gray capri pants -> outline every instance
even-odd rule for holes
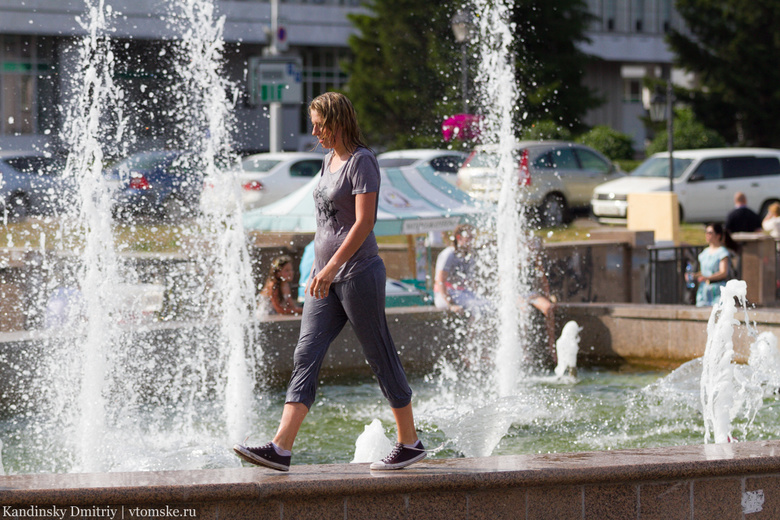
[[[302,403],[309,409],[315,400],[319,371],[328,348],[347,322],[351,323],[368,362],[379,382],[381,390],[393,408],[402,408],[410,403],[412,392],[388,328],[385,312],[385,294],[386,272],[383,261],[377,256],[365,269],[349,279],[331,284],[327,297],[318,300],[306,293],[299,339],[294,354],[294,369],[287,389],[286,402]]]

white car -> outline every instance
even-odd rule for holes
[[[734,206],[733,199],[735,193],[740,190],[746,194],[749,207],[760,214],[765,214],[768,207],[772,202],[780,201],[780,150],[751,148],[721,148],[673,151],[674,169],[673,188],[678,197],[680,209],[680,219],[689,222],[723,221]],[[664,192],[669,190],[669,156],[667,151],[650,156],[628,176],[601,184],[594,189],[591,204],[594,216],[604,223],[625,223],[628,211],[627,196],[631,193]]]
[[[462,152],[447,150],[425,149],[411,150],[400,150],[382,153],[377,156],[378,163],[380,168],[395,168],[408,167],[429,166],[433,169],[434,173],[454,186],[456,182],[457,171],[468,156],[466,153]]]
[[[249,156],[242,161],[242,167],[238,175],[241,194],[241,199],[244,210],[252,209],[272,203],[295,191],[321,171],[324,154],[315,152],[279,152],[277,153],[262,153]]]

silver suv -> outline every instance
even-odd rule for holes
[[[575,143],[560,141],[522,141],[515,144],[513,152],[518,166],[518,181],[520,185],[520,202],[524,208],[534,210],[542,227],[553,227],[569,221],[572,210],[588,210],[593,190],[597,185],[623,175],[607,158],[592,148]],[[458,172],[457,185],[473,197],[483,201],[497,202],[500,183],[496,170],[498,162],[497,147],[493,145],[477,146]]]

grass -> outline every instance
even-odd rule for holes
[[[535,234],[546,242],[559,242],[589,240],[592,229],[606,229],[610,228],[619,229],[625,229],[625,226],[619,225],[603,225],[589,219],[578,219],[567,225],[554,228],[546,228],[536,231]],[[680,238],[681,242],[693,245],[706,245],[704,234],[704,224],[696,223],[682,223],[680,227]]]
[[[201,235],[200,231],[194,223],[187,223],[178,225],[149,221],[139,221],[134,224],[116,224],[113,229],[117,250],[125,252],[158,252],[165,253],[178,252],[193,239]],[[46,217],[28,219],[22,222],[0,223],[0,245],[10,248],[40,249],[42,242],[47,249],[60,248],[62,243],[79,244],[81,239],[67,236],[65,228],[58,220]],[[565,226],[537,230],[534,234],[547,243],[590,240],[591,230],[601,228],[624,228],[624,226],[611,226],[601,225],[590,219],[580,218]],[[705,245],[703,224],[686,224],[681,224],[681,241],[693,245]],[[380,244],[407,244],[407,236],[388,236],[376,238]]]
[[[140,222],[133,224],[116,224],[113,228],[116,247],[118,251],[143,252],[178,252],[190,239],[200,235],[199,229],[193,224],[176,225],[149,221],[150,222]],[[58,220],[50,217],[33,217],[20,222],[11,222],[0,224],[0,244],[7,248],[18,247],[28,249],[52,249],[61,247],[66,249],[78,247],[82,242],[81,237],[77,236]]]

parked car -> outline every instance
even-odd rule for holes
[[[0,173],[1,179],[0,194],[6,215],[14,219],[22,219],[31,214],[52,214],[63,210],[67,201],[74,192],[74,184],[63,176],[65,164],[64,158],[57,157],[34,152],[14,151],[0,152]]]
[[[591,193],[596,186],[606,181],[623,175],[606,157],[590,147],[569,142],[557,141],[522,141],[515,144],[513,151],[518,171],[518,181],[520,185],[520,203],[526,208],[533,209],[542,228],[560,225],[570,220],[572,211],[589,209]],[[458,186],[476,199],[496,203],[501,186],[496,170],[499,159],[497,147],[493,145],[483,145],[477,147],[459,170],[457,176]]]
[[[157,150],[137,153],[117,163],[104,172],[107,181],[113,190],[114,203],[113,210],[114,216],[121,217],[136,215],[143,215],[174,220],[194,216],[197,210],[203,183],[203,168],[196,154],[183,151],[165,151]]]
[[[242,161],[242,169],[238,174],[241,191],[242,204],[244,209],[252,209],[272,203],[295,191],[320,172],[324,156],[322,153],[310,152],[280,152],[276,153],[262,153],[249,156]]]
[[[673,188],[678,197],[681,220],[693,222],[723,221],[733,206],[734,192],[741,191],[747,195],[748,206],[759,214],[765,214],[769,205],[780,200],[780,150],[745,148],[722,148],[716,149],[682,150],[673,152],[674,167]],[[640,164],[630,175],[597,186],[594,190],[591,203],[594,215],[602,222],[625,222],[628,210],[627,197],[629,193],[663,192],[669,190],[669,156],[667,151],[653,155]]]
[[[426,166],[430,166],[434,172],[448,182],[455,185],[458,170],[469,155],[463,152],[447,150],[423,149],[409,150],[400,150],[382,153],[377,156],[378,163],[380,168],[393,168]]]

